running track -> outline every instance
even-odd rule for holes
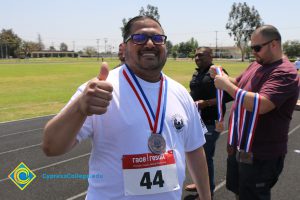
[[[10,122],[0,123],[0,200],[46,200],[44,199],[63,200],[83,200],[85,196],[87,187],[87,181],[80,179],[61,179],[47,180],[43,178],[43,174],[66,174],[71,173],[86,174],[88,169],[88,161],[90,153],[91,145],[89,141],[83,142],[70,152],[62,156],[56,157],[46,157],[41,150],[42,130],[45,124],[52,116],[45,116],[36,118]],[[300,111],[295,111],[293,115],[293,119],[290,127],[288,152],[285,164],[284,170],[277,184],[272,191],[272,200],[282,200],[289,199],[294,200],[299,199],[300,189],[299,185],[300,175]],[[227,191],[225,187],[226,157],[226,153],[225,149],[226,143],[226,131],[220,137],[218,141],[215,158],[215,162],[216,174],[215,173],[216,185],[215,200],[230,200],[234,199],[233,194]],[[11,172],[22,161],[36,174],[37,178],[31,182],[29,186],[22,191],[10,180],[7,177]],[[195,193],[183,192],[183,199],[191,199]],[[186,183],[190,183],[191,181],[187,173]]]

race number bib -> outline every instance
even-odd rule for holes
[[[123,155],[123,170],[124,184],[125,196],[132,195],[137,195],[154,194],[172,191],[178,190],[180,188],[178,180],[177,172],[174,155],[172,149],[167,152],[159,155],[150,153],[131,155]]]

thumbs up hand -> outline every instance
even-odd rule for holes
[[[109,73],[108,64],[105,62],[103,62],[101,67],[100,72],[97,77],[89,81],[85,89],[81,95],[79,99],[79,110],[83,115],[87,115],[89,116],[95,114],[103,114],[106,112],[110,102],[112,99],[112,93],[113,89],[112,84],[106,81],[107,78]]]
[[[100,71],[97,78],[100,80],[106,80],[109,73],[108,64],[107,62],[102,62],[102,67],[101,65]]]

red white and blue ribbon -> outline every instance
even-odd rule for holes
[[[218,121],[221,122],[223,121],[223,115],[224,117],[223,112],[222,106],[223,94],[223,90],[217,89],[216,92],[217,105],[218,111]],[[222,67],[218,66],[216,66],[216,69],[215,67],[217,75],[222,76]]]
[[[123,74],[125,78],[129,84],[137,98],[145,113],[152,133],[157,133],[161,134],[162,133],[165,115],[166,106],[167,98],[167,80],[161,73],[160,85],[158,99],[157,108],[155,114],[138,80],[135,75],[130,68],[126,65],[123,70]]]
[[[244,130],[244,126],[246,117],[246,110],[243,106],[245,96],[247,93],[246,91],[242,90],[241,89],[241,94],[240,98],[237,103],[237,107],[236,108],[238,115],[237,119],[238,119],[236,123],[237,123],[237,139],[238,143],[237,144],[237,148],[240,149],[240,145],[242,140]]]
[[[228,143],[230,146],[234,146],[234,137],[235,139],[234,134],[234,130],[233,132],[234,128],[233,130],[234,124],[234,113],[233,111],[229,119],[229,123],[228,134]]]
[[[253,109],[251,114],[250,121],[247,133],[246,141],[245,145],[246,144],[245,150],[246,152],[250,152],[252,148],[252,146],[255,130],[257,123],[259,110],[260,104],[260,97],[258,93],[255,93]]]
[[[228,136],[228,143],[230,146],[234,146],[236,145],[236,141],[238,137],[237,134],[237,129],[238,113],[237,108],[238,104],[241,94],[242,90],[240,89],[238,89],[235,94],[235,99],[233,107],[229,121]]]
[[[243,106],[245,96],[247,92],[241,89],[238,89],[235,95],[235,102],[232,113],[230,117],[229,124],[229,130],[228,141],[229,145],[234,146],[236,145],[238,149],[239,149],[243,148],[241,146],[242,140],[245,136],[245,149],[244,147],[245,152],[251,152],[252,145],[256,126],[258,118],[259,109],[260,103],[260,97],[258,93],[255,93],[254,99],[254,103],[253,107],[252,112],[246,111],[246,110]],[[246,119],[247,119],[249,118],[249,122],[247,123]],[[248,127],[247,131],[246,129],[246,124]],[[250,115],[250,117],[246,118]]]

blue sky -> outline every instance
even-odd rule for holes
[[[13,29],[22,39],[30,41],[37,41],[37,35],[40,34],[46,47],[53,45],[58,49],[60,42],[65,42],[71,51],[75,46],[75,50],[79,50],[87,46],[97,46],[97,39],[99,39],[100,51],[103,51],[105,47],[116,52],[118,44],[122,41],[120,28],[122,25],[122,19],[132,17],[138,14],[141,7],[145,8],[149,4],[159,7],[160,21],[164,28],[169,40],[174,44],[187,41],[192,37],[198,41],[199,45],[212,46],[216,46],[216,37],[218,46],[229,46],[234,44],[233,39],[228,36],[228,32],[225,27],[232,4],[240,1],[224,0],[188,0],[184,1],[166,0],[111,0],[107,1],[99,0],[53,0],[49,1],[41,0],[1,0],[0,25],[0,29]],[[247,1],[248,6],[254,6],[259,13],[266,24],[271,24],[277,27],[280,31],[282,35],[283,41],[290,40],[300,40],[300,29],[299,16],[300,1],[294,0],[277,1],[273,0],[251,0]]]

